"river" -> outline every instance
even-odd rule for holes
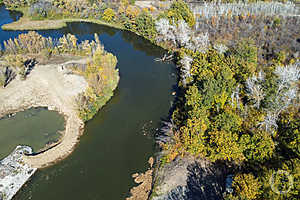
[[[51,167],[38,171],[31,181],[18,193],[14,200],[23,200],[27,199],[38,200],[64,200],[68,199],[77,200],[113,200],[124,199],[129,193],[129,189],[136,184],[132,181],[131,174],[144,171],[148,167],[147,162],[149,157],[155,154],[155,147],[152,135],[156,132],[162,118],[166,118],[169,113],[169,109],[174,98],[171,94],[176,84],[175,66],[171,64],[155,62],[154,58],[161,56],[165,52],[161,49],[154,46],[144,39],[132,33],[89,23],[70,23],[68,27],[56,30],[38,31],[42,35],[56,38],[68,33],[75,34],[80,40],[93,38],[94,33],[98,33],[101,41],[104,45],[106,50],[117,56],[121,79],[114,96],[100,112],[90,121],[86,123],[84,134],[74,152],[66,159]],[[17,13],[9,13],[4,7],[0,7],[0,24],[12,22],[21,16]],[[4,31],[0,29],[0,43],[7,39],[15,37],[22,32],[16,31]],[[33,132],[39,133],[40,129],[34,129]],[[0,125],[0,134],[2,129]]]

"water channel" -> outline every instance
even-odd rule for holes
[[[106,50],[117,56],[121,79],[114,96],[107,104],[93,119],[86,124],[84,134],[74,152],[66,159],[51,167],[38,171],[33,178],[18,194],[14,200],[67,200],[115,200],[124,199],[129,193],[129,189],[135,185],[130,175],[136,172],[141,172],[148,167],[147,162],[148,158],[155,153],[155,147],[152,135],[160,125],[161,119],[168,116],[170,107],[174,98],[171,94],[176,84],[175,68],[174,64],[155,62],[154,59],[165,53],[162,49],[153,45],[148,41],[132,33],[89,23],[71,23],[65,28],[56,30],[38,31],[44,36],[49,36],[56,38],[68,33],[75,34],[80,40],[93,39],[94,33],[98,33],[101,41],[104,45]],[[0,7],[0,25],[14,21],[21,16],[17,13],[8,12],[4,7]],[[14,37],[23,32],[17,31],[4,31],[0,29],[0,42],[3,46],[3,41]],[[14,139],[7,139],[1,134],[3,129],[0,122],[0,141],[4,140],[8,143],[15,144]],[[41,134],[41,128],[32,126],[32,131],[36,134]],[[19,120],[15,123],[26,123]],[[47,118],[40,119],[48,122]],[[58,115],[56,121],[60,120]]]

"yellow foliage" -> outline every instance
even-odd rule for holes
[[[127,0],[121,0],[121,5],[122,5],[126,7],[129,5],[129,1]]]
[[[139,8],[135,6],[129,5],[126,10],[126,16],[131,19],[135,19],[139,14],[140,13],[140,9]]]
[[[77,38],[73,35],[70,36],[70,41],[71,41],[74,48],[78,47],[77,46]]]
[[[94,92],[93,88],[89,87],[88,87],[85,92],[85,94],[87,97],[91,97],[89,99],[90,102],[94,102],[95,101],[97,97]]]
[[[118,13],[120,14],[124,14],[126,10],[126,7],[122,5],[120,5],[118,9]]]
[[[216,104],[220,104],[222,106],[219,108],[223,109],[225,104],[228,97],[228,96],[224,90],[221,95],[214,96],[214,97]]]
[[[114,10],[110,9],[112,8],[107,8],[104,12],[103,16],[103,20],[104,20],[108,22],[109,22],[113,21],[115,17],[115,13]]]
[[[235,191],[240,198],[244,200],[252,200],[257,198],[259,194],[259,190],[261,186],[260,182],[251,174],[238,174],[234,177],[233,186],[235,189]]]
[[[213,146],[216,146],[215,151],[215,157],[211,158],[213,160],[224,159],[230,161],[237,161],[239,162],[245,160],[242,150],[239,146],[238,141],[238,135],[234,133],[228,132],[222,131],[224,130],[219,131],[215,130],[217,131],[210,132],[210,136],[211,141],[210,141]]]
[[[142,12],[148,13],[146,12],[149,12],[148,8],[144,8],[143,7]]]
[[[154,12],[156,8],[152,6],[149,7],[150,12]]]

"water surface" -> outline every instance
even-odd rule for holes
[[[131,174],[145,170],[148,166],[147,161],[149,157],[155,153],[154,142],[151,136],[160,125],[160,120],[168,116],[168,112],[173,98],[171,94],[176,83],[175,70],[173,64],[155,62],[153,59],[165,53],[159,48],[154,46],[142,38],[132,33],[89,23],[70,23],[68,27],[57,30],[39,31],[42,35],[56,38],[68,33],[74,34],[81,40],[93,38],[94,33],[98,33],[101,41],[104,45],[106,50],[111,52],[118,57],[118,67],[120,71],[120,82],[114,96],[102,110],[90,121],[86,124],[84,134],[81,138],[79,144],[73,153],[65,160],[52,167],[39,171],[21,192],[16,196],[15,200],[23,200],[27,199],[38,200],[114,200],[124,199],[128,194],[130,189],[134,184]],[[21,32],[7,32],[0,30],[1,43],[8,35],[14,37]],[[7,14],[2,14],[6,19],[2,19],[1,23],[14,20]]]
[[[58,140],[60,136],[59,131],[64,131],[64,118],[56,112],[52,111],[42,108],[36,109],[30,109],[26,111],[20,112],[15,115],[8,117],[7,116],[0,120],[0,160],[5,157],[9,154],[15,149],[17,145],[28,145],[32,147],[36,152],[44,147],[48,144],[52,143]]]

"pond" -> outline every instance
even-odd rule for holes
[[[86,124],[84,134],[75,150],[68,158],[49,168],[39,171],[27,185],[20,192],[14,199],[19,200],[31,199],[36,200],[64,200],[68,199],[77,200],[114,200],[123,199],[129,195],[130,188],[135,185],[131,176],[134,172],[142,172],[148,167],[147,162],[148,158],[155,154],[155,146],[152,136],[160,126],[161,119],[168,117],[170,107],[174,98],[171,94],[175,89],[176,81],[176,73],[174,64],[155,62],[154,59],[161,56],[165,52],[144,39],[132,33],[89,23],[70,23],[66,28],[38,32],[43,35],[56,38],[68,33],[75,34],[80,40],[87,39],[93,39],[94,33],[98,34],[106,50],[117,56],[120,73],[120,82],[114,96],[100,112],[90,121]],[[0,23],[7,23],[15,20],[19,17],[17,13],[10,14],[2,7],[0,11]],[[20,32],[0,30],[1,43],[8,38],[17,36]]]
[[[49,144],[57,141],[60,137],[59,131],[64,131],[64,117],[53,111],[49,111],[44,108],[34,108],[29,110],[17,113],[17,114],[4,117],[0,120],[0,159],[4,158],[9,154],[15,149],[17,145],[28,145],[32,147],[34,151],[37,151]]]

